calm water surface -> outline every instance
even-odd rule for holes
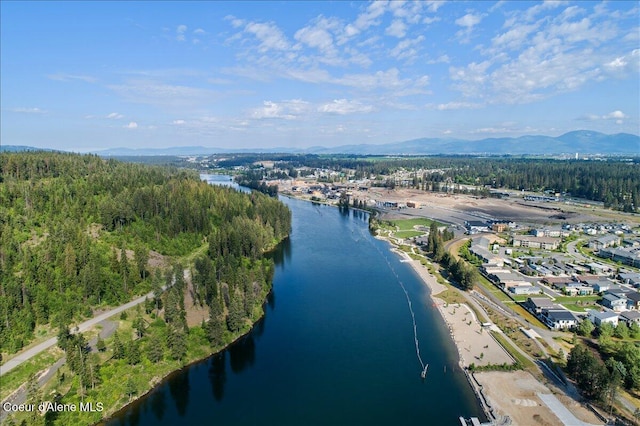
[[[250,334],[224,352],[176,373],[156,389],[111,420],[108,425],[438,425],[457,425],[459,415],[485,418],[464,376],[457,366],[458,357],[441,317],[428,299],[427,289],[410,267],[390,251],[387,243],[374,239],[368,232],[367,215],[360,212],[341,212],[336,208],[283,198],[294,214],[292,235],[274,254],[276,269],[273,291],[269,298],[265,316]],[[421,365],[416,355],[412,319],[400,281],[407,289],[415,314],[421,357],[430,366],[426,380],[420,378]]]

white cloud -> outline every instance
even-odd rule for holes
[[[472,62],[463,67],[455,66],[450,68],[450,77],[453,82],[453,88],[459,90],[465,97],[486,99],[491,103],[528,103],[578,89],[592,81],[599,82],[610,76],[627,77],[640,71],[640,48],[634,56],[635,50],[623,55],[612,53],[623,49],[610,42],[620,36],[617,21],[603,17],[596,18],[594,13],[585,17],[586,11],[578,7],[569,6],[561,14],[538,16],[545,11],[557,7],[561,4],[548,2],[534,6],[524,11],[510,12],[505,23],[506,31],[493,37],[489,47],[479,47],[484,60]],[[473,28],[479,23],[476,15],[468,14],[456,21],[458,25]]]
[[[318,61],[335,65],[339,64],[343,61],[339,57],[338,52],[334,43],[334,33],[339,30],[340,25],[336,20],[320,17],[310,25],[303,27],[294,34],[294,38],[302,45],[316,49],[320,52],[321,56],[315,57]],[[303,60],[314,60],[307,57]]]
[[[385,33],[388,35],[393,36],[399,38],[403,38],[406,34],[407,30],[407,26],[401,19],[396,19],[386,28]]]
[[[604,69],[611,74],[618,77],[626,77],[626,76],[640,73],[640,49],[635,49],[625,55],[617,56],[612,60],[604,62]]]
[[[259,51],[264,53],[270,50],[274,50],[285,51],[290,49],[291,45],[282,31],[273,23],[266,23],[250,22],[245,26],[244,31],[247,33],[251,34],[260,42]]]
[[[475,14],[469,13],[457,19],[456,19],[455,23],[460,26],[468,28],[472,28],[473,27],[481,22],[483,16],[479,14],[473,15]]]
[[[368,113],[373,111],[375,109],[369,105],[364,105],[357,101],[352,101],[345,99],[338,99],[331,102],[323,104],[318,107],[318,111],[324,113],[330,113],[342,115],[350,114],[355,113]]]
[[[479,24],[486,15],[480,14],[467,13],[467,14],[455,20],[455,24],[464,28],[456,33],[456,36],[460,39],[462,43],[468,42],[472,32],[475,26]]]
[[[80,75],[67,74],[63,73],[58,73],[56,74],[47,75],[47,78],[56,81],[70,82],[71,81],[82,81],[88,83],[94,83],[98,80],[95,78],[90,76]]]
[[[623,120],[629,117],[625,113],[620,110],[616,110],[609,113],[603,115],[591,114],[587,114],[580,117],[579,116],[579,120],[589,121],[608,120],[614,120],[616,124],[623,124]]]
[[[176,40],[181,41],[186,41],[185,34],[188,28],[186,25],[179,25],[176,29]]]
[[[264,101],[262,107],[251,110],[251,117],[255,119],[277,119],[294,120],[300,115],[309,111],[310,107],[308,102],[296,99],[292,100],[287,100],[276,103],[272,101]]]
[[[242,19],[236,18],[236,17],[232,15],[228,15],[226,16],[225,16],[224,20],[229,21],[234,28],[238,28],[242,27],[246,25],[246,21]]]
[[[107,115],[106,118],[111,119],[116,119],[114,120],[120,119],[124,117],[123,115],[115,112],[114,112]]]
[[[541,3],[537,4],[528,9],[525,13],[524,19],[527,21],[530,21],[536,18],[538,14],[542,12],[547,10],[554,9],[561,6],[567,2],[563,1],[552,1],[548,0]]]
[[[193,34],[202,35],[206,34],[206,31],[201,28],[198,28],[193,31]]]
[[[384,14],[389,3],[390,2],[382,0],[384,1],[374,1],[370,3],[365,12],[359,15],[354,24],[358,30],[363,30],[367,29],[372,26],[379,25],[381,21],[377,19]]]
[[[475,134],[494,134],[515,133],[519,132],[521,131],[510,127],[485,127],[483,128],[479,128],[471,131],[468,133]]]
[[[527,41],[531,34],[538,29],[540,23],[536,23],[532,24],[524,24],[515,26],[506,32],[499,35],[493,38],[492,41],[493,46],[499,48],[518,49]]]
[[[424,42],[425,38],[422,34],[414,39],[405,39],[399,42],[390,52],[390,56],[394,57],[398,59],[406,59],[410,61],[415,60],[417,56],[418,52],[418,47]]]
[[[137,123],[132,121],[125,126],[124,127],[128,129],[136,129],[138,128],[138,124]]]
[[[15,108],[10,108],[9,111],[17,113],[34,114],[43,114],[47,112],[37,107],[30,108],[26,107],[17,107]]]
[[[446,54],[442,54],[444,55],[441,55],[435,59],[427,61],[428,64],[445,63],[450,63],[450,57]]]
[[[446,3],[444,0],[428,0],[426,3],[428,7],[429,12],[436,13],[438,9]]]
[[[482,104],[477,103],[465,102],[460,102],[452,101],[452,102],[437,104],[434,108],[440,111],[452,110],[461,109],[476,109],[482,107]]]
[[[602,117],[604,118],[602,119],[623,119],[628,117],[622,112],[623,111],[617,110],[615,111],[611,112]]]
[[[186,124],[185,120],[179,119],[177,120],[172,121],[172,124],[175,125],[182,125]]]
[[[423,17],[422,23],[429,25],[435,22],[437,22],[441,20],[439,17],[425,17],[424,19]]]

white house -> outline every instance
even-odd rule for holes
[[[570,311],[562,309],[550,309],[548,310],[544,309],[541,316],[545,323],[549,328],[557,330],[564,329],[568,329],[575,326],[577,323],[577,319]]]

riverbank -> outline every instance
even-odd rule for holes
[[[449,303],[436,296],[447,289],[417,260],[408,262],[430,291],[430,297],[447,325],[452,339],[458,350],[460,367],[464,370],[468,380],[489,419],[499,423],[509,417],[513,424],[546,424],[591,425],[598,424],[598,419],[588,410],[572,399],[562,394],[555,395],[547,386],[540,382],[528,371],[500,371],[472,372],[468,370],[472,364],[477,367],[490,365],[513,364],[514,360],[504,348],[496,341],[491,332],[501,332],[495,325],[483,324],[478,320],[473,311],[465,304]],[[555,399],[559,403],[547,405],[548,399]],[[564,407],[570,409],[562,412]]]
[[[448,303],[436,295],[446,290],[445,286],[437,282],[437,278],[433,275],[417,260],[411,260],[410,265],[430,290],[430,295],[434,305],[438,310],[448,327],[452,338],[458,349],[460,359],[459,363],[462,368],[467,368],[472,365],[481,366],[508,364],[512,364],[514,360],[491,335],[490,331],[496,331],[497,327],[493,325],[482,324],[468,305],[457,303]]]
[[[221,353],[248,335],[264,317],[265,313],[265,307],[269,293],[267,293],[262,306],[262,314],[253,322],[249,328],[244,329],[228,343],[205,354],[200,354],[195,357],[189,358],[178,368],[171,368],[166,371],[164,375],[154,376],[148,383],[148,387],[142,390],[132,399],[123,405],[121,404],[116,408],[111,407],[111,410],[106,411],[104,417],[94,424],[96,426],[104,426],[118,418],[141,400],[148,396],[153,391],[168,381],[172,379],[172,377],[180,374],[185,370],[205,361]]]

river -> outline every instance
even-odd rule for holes
[[[341,212],[336,208],[293,199],[281,198],[292,210],[292,234],[273,254],[276,265],[273,290],[268,299],[265,316],[248,335],[222,353],[175,373],[150,393],[119,413],[108,425],[459,425],[458,416],[485,417],[458,363],[457,353],[442,319],[428,297],[428,290],[410,266],[389,250],[388,243],[373,238],[368,231],[368,214],[357,211]],[[414,314],[421,358],[430,365],[425,381],[420,378],[421,366],[416,351],[412,318],[402,285],[406,289]]]

